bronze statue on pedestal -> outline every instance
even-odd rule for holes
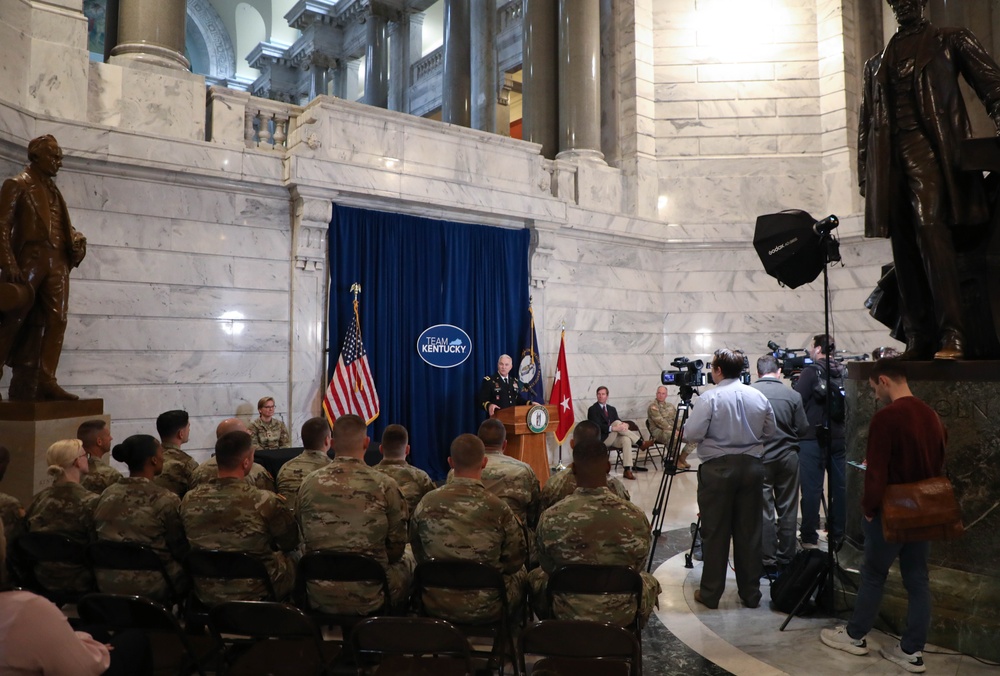
[[[77,400],[77,396],[67,392],[58,385],[55,374],[61,352],[67,321],[70,269],[79,266],[86,253],[86,238],[72,227],[65,201],[53,180],[62,163],[62,152],[54,136],[46,135],[33,139],[28,146],[29,165],[23,172],[5,181],[0,189],[0,369],[5,364],[12,367],[12,378],[8,398],[16,400]]]
[[[972,137],[971,125],[959,85],[959,73],[971,85],[1000,130],[1000,69],[973,34],[964,28],[937,28],[922,17],[927,0],[887,0],[900,27],[883,51],[866,62],[859,125],[858,159],[861,194],[866,197],[865,230],[866,237],[890,237],[900,298],[899,308],[907,344],[903,359],[961,359],[969,355],[966,345],[968,310],[963,308],[961,273],[955,243],[972,230],[987,228],[992,215],[982,171],[961,171],[959,153],[963,142]],[[984,245],[964,244],[968,252]],[[985,233],[974,235],[984,242],[990,237]]]

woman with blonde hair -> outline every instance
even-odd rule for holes
[[[100,496],[84,488],[80,483],[81,477],[89,471],[87,456],[79,439],[68,439],[55,442],[47,451],[48,474],[53,478],[53,485],[43,490],[34,497],[26,515],[27,531],[59,534],[82,544],[87,544],[93,539],[94,511]],[[36,566],[35,575],[40,583],[51,590],[83,592],[93,589],[93,579],[88,567],[65,563],[47,563]]]
[[[290,447],[290,436],[284,423],[280,420],[274,419],[275,409],[274,397],[266,396],[260,399],[258,403],[259,418],[253,421],[248,428],[254,448],[258,450],[266,450]]]

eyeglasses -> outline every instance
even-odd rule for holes
[[[274,409],[275,407],[275,405],[271,404],[273,405],[270,405],[262,407],[262,409]]]

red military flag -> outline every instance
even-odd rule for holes
[[[556,370],[552,387],[549,404],[558,406],[559,416],[559,424],[554,434],[559,445],[563,443],[574,423],[574,412],[565,352],[565,330],[561,335],[561,341]]]
[[[357,296],[354,298],[354,318],[345,337],[344,344],[333,375],[325,394],[322,407],[332,427],[337,417],[348,414],[357,414],[369,424],[379,416],[380,407],[373,377],[363,344],[361,336]]]

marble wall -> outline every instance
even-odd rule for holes
[[[564,324],[578,420],[583,418],[598,384],[607,385],[621,413],[642,422],[662,369],[676,356],[705,357],[720,345],[761,353],[769,339],[797,348],[822,328],[821,282],[788,291],[764,273],[750,244],[753,216],[795,205],[820,210],[828,196],[823,174],[816,3],[789,1],[784,39],[776,32],[759,69],[695,59],[699,45],[671,46],[694,37],[675,21],[695,6],[694,0],[636,0],[617,4],[622,38],[621,167],[543,159],[537,145],[327,97],[292,108],[287,147],[245,147],[244,113],[266,108],[258,99],[217,90],[206,99],[193,94],[190,77],[137,77],[115,63],[95,66],[74,115],[40,112],[22,88],[0,89],[0,166],[8,176],[22,163],[28,139],[53,132],[67,153],[59,180],[76,226],[90,238],[90,255],[73,277],[70,322],[59,380],[72,391],[105,399],[117,438],[152,430],[156,413],[183,407],[195,416],[191,448],[206,454],[218,419],[236,414],[252,417],[257,398],[272,393],[294,436],[306,417],[318,414],[325,367],[327,286],[325,230],[333,203],[533,230],[532,291],[545,374],[552,374]],[[834,325],[840,348],[861,352],[885,342],[882,332],[860,307],[888,254],[887,246],[856,238],[857,220],[845,214],[844,266],[831,270]],[[164,110],[186,121],[168,125],[158,116]],[[23,28],[4,14],[0,31]],[[14,80],[36,66],[16,63]],[[668,198],[660,209],[657,190]]]

